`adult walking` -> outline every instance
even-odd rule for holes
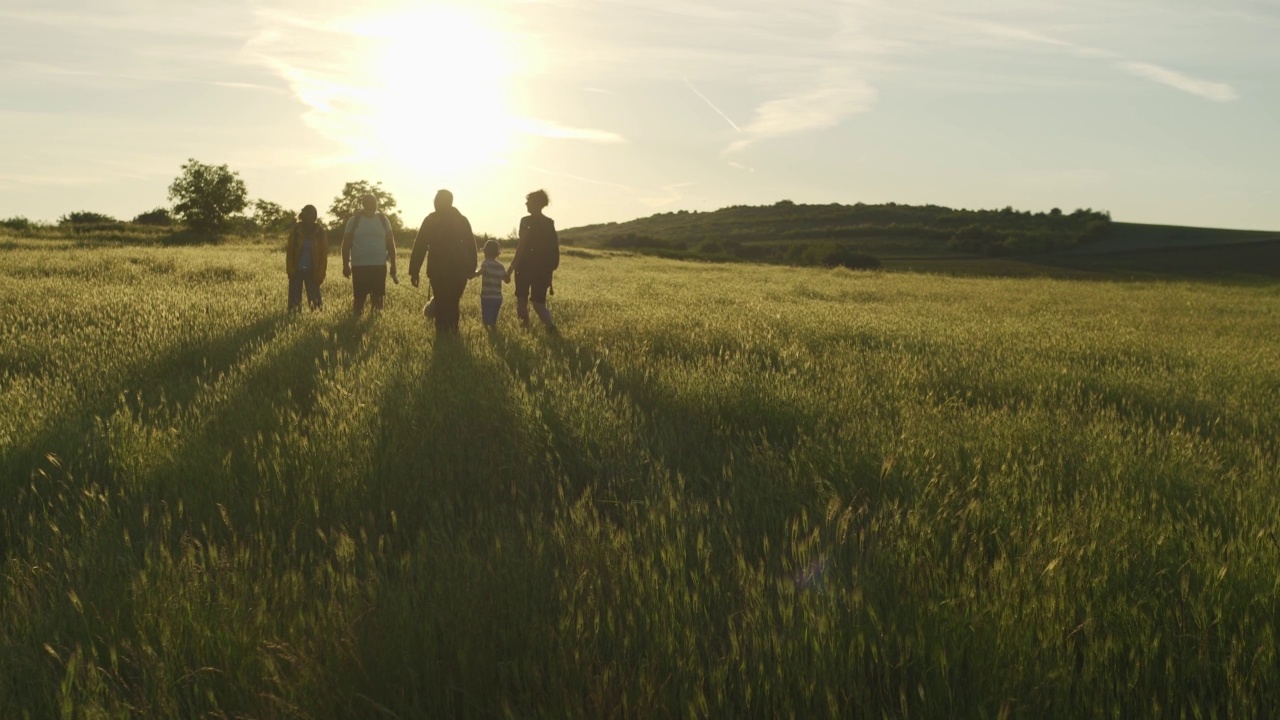
[[[311,310],[317,310],[323,307],[320,287],[326,277],[329,248],[327,229],[317,221],[318,214],[315,206],[309,204],[303,207],[291,231],[286,248],[286,269],[289,281],[288,292],[288,308],[290,312],[300,311],[304,287]]]
[[[352,278],[353,294],[353,310],[356,317],[362,314],[366,300],[370,300],[375,310],[382,310],[385,295],[388,264],[393,281],[397,275],[397,264],[393,230],[386,216],[378,211],[377,198],[371,194],[366,194],[361,197],[362,210],[349,219],[345,227],[342,249],[344,277]]]
[[[435,314],[434,318],[437,335],[457,334],[460,314],[459,305],[468,280],[476,273],[477,255],[474,237],[470,223],[453,205],[453,196],[450,191],[441,189],[436,195],[434,201],[435,211],[425,217],[417,233],[411,255],[409,272],[412,285],[418,288],[420,280],[419,272],[425,260],[427,276],[432,289]]]
[[[529,302],[549,332],[556,334],[557,330],[547,305],[547,295],[552,286],[552,276],[559,263],[558,237],[553,220],[542,213],[549,204],[549,197],[544,190],[539,189],[527,195],[525,205],[529,214],[521,219],[516,253],[507,271],[508,278],[514,273],[518,318],[523,325],[527,326],[529,322]]]

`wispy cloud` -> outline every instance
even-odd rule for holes
[[[627,143],[626,138],[616,133],[610,131],[591,128],[581,128],[564,125],[553,121],[530,118],[515,118],[512,123],[515,128],[527,134],[558,140],[578,140],[587,142],[608,144],[617,143]]]
[[[1121,68],[1133,75],[1153,81],[1184,92],[1217,102],[1230,102],[1239,98],[1237,91],[1231,86],[1227,84],[1197,79],[1155,64],[1130,61],[1123,61],[1116,64]]]
[[[125,81],[135,83],[158,84],[156,83],[199,85],[232,89],[249,90],[273,94],[289,94],[284,88],[259,83],[210,79],[167,74],[160,72],[137,73],[102,70],[93,70],[42,63],[24,62],[18,64],[29,77],[62,78],[83,78],[96,85],[104,81]]]
[[[687,181],[666,185],[661,188],[662,194],[658,196],[643,197],[639,198],[640,202],[651,208],[655,208],[667,206],[675,204],[683,200],[685,196],[680,191],[681,188],[689,187],[697,183]]]
[[[742,132],[741,128],[725,113],[709,99],[696,87],[686,78],[684,82],[688,88],[716,113],[730,125],[736,132]]]
[[[872,109],[878,97],[878,91],[856,73],[833,70],[822,74],[818,83],[796,92],[764,102],[757,107],[751,120],[741,128],[742,138],[731,143],[725,150],[725,154],[737,153],[757,142],[799,133],[825,129],[839,125],[846,117]]]
[[[1150,81],[1215,102],[1230,102],[1239,98],[1238,92],[1229,84],[1197,78],[1159,64],[1137,60],[1122,53],[1088,44],[1070,41],[1026,27],[1012,24],[967,18],[945,13],[901,8],[872,1],[863,4],[883,11],[900,14],[955,28],[960,28],[1000,42],[1033,45],[1060,50],[1085,59],[1107,61],[1128,75]],[[974,36],[965,34],[967,40]]]

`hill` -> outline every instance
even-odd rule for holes
[[[838,265],[975,274],[1043,274],[1068,276],[1153,274],[1178,276],[1245,275],[1279,276],[1280,233],[1113,222],[1108,213],[1084,208],[1067,214],[1056,209],[1041,213],[1013,210],[963,210],[931,205],[804,205],[783,201],[771,206],[733,206],[710,212],[669,212],[621,223],[598,224],[563,230],[561,236],[566,244],[627,250],[669,257],[723,261],[749,261],[801,265]]]

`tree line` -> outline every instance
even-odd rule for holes
[[[229,234],[279,233],[288,231],[294,223],[296,212],[266,199],[250,199],[244,180],[226,165],[211,165],[190,158],[168,188],[168,198],[172,204],[145,211],[126,221],[99,212],[75,211],[62,215],[54,224],[59,228],[73,231],[108,231],[134,225],[174,228],[181,226],[199,235],[214,236]],[[336,230],[349,218],[360,210],[362,195],[373,194],[378,200],[380,211],[387,216],[399,238],[405,229],[396,208],[396,199],[380,182],[359,181],[347,182],[328,208],[331,227]],[[37,231],[49,225],[18,216],[0,220],[0,227],[19,232]]]

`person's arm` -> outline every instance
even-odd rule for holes
[[[384,227],[386,248],[390,269],[390,274],[394,281],[397,276],[397,257],[394,233],[387,217],[382,215],[382,222]]]
[[[558,235],[555,228],[554,220],[546,217],[546,231],[549,232],[551,241],[547,246],[553,250],[550,265],[552,271],[558,269],[559,259],[559,248]]]
[[[473,277],[477,274],[479,269],[478,252],[476,245],[475,238],[469,221],[463,216],[463,225],[465,238],[464,253],[465,259],[465,248],[470,248],[471,252],[470,257],[464,260],[463,266],[467,268],[467,274],[463,277]]]
[[[417,288],[420,281],[420,271],[430,245],[428,219],[424,218],[416,235],[410,257],[409,272],[411,284]]]
[[[291,277],[294,273],[294,268],[296,264],[295,248],[298,235],[298,226],[295,224],[291,231],[286,244],[285,262],[286,266],[286,274]]]
[[[329,250],[329,243],[327,233],[327,229],[321,224],[317,223],[319,228],[319,234],[318,251],[314,250],[313,263],[318,263],[318,282],[322,283],[327,275],[327,262]]]
[[[344,277],[351,277],[351,267],[350,260],[353,238],[352,223],[349,219],[345,227],[341,249],[343,269],[343,273]]]
[[[520,224],[516,252],[510,264],[507,269],[506,277],[510,277],[515,273],[522,263],[527,252],[527,246],[528,242],[527,235],[526,222],[522,219]]]

